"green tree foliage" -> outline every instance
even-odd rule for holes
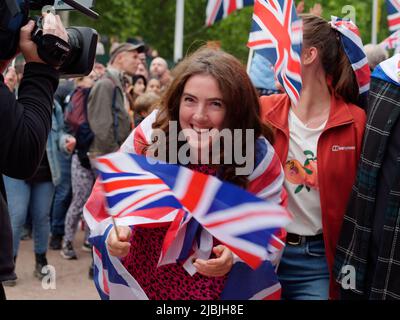
[[[122,39],[125,39],[134,35],[138,34],[139,31],[136,22],[141,19],[138,15],[139,13],[132,4],[133,0],[96,0],[94,9],[100,14],[99,20],[93,20],[77,12],[72,12],[71,17],[71,25],[83,25],[95,28],[100,34],[110,36],[116,36]]]
[[[91,26],[98,30],[101,35],[116,36],[123,41],[130,37],[141,37],[145,42],[158,51],[160,55],[172,61],[174,42],[175,14],[176,0],[97,0],[95,10],[101,14],[100,20],[94,21],[89,19],[78,13],[71,14],[72,24],[86,25]],[[208,0],[185,0],[184,48],[184,55],[209,41],[218,41],[223,49],[235,55],[244,62],[247,60],[248,52],[246,45],[251,24],[252,7],[247,7],[234,13],[227,18],[206,29],[205,24],[205,10]],[[356,14],[356,22],[360,29],[364,43],[369,43],[371,39],[372,0],[319,0],[314,1],[306,0],[305,5],[306,12],[318,2],[322,4],[324,10],[322,15],[328,20],[332,14],[342,17],[349,13],[349,11],[342,11],[345,6],[353,6]],[[386,18],[387,14],[384,0],[380,0],[381,15],[378,38],[379,42],[388,36],[387,23]]]
[[[372,4],[373,0],[366,0],[362,1],[358,0],[327,0],[315,1],[305,0],[305,13],[316,4],[314,3],[321,3],[323,7],[323,17],[329,21],[332,15],[340,17],[344,17],[350,14],[354,8],[356,23],[360,30],[364,44],[371,42],[372,24]],[[389,35],[387,24],[387,13],[385,3],[385,1],[381,0],[379,2],[381,14],[378,29],[378,41],[381,41]]]
[[[185,28],[184,49],[190,52],[192,49],[204,44],[208,41],[218,41],[224,50],[233,54],[244,62],[247,60],[248,50],[246,46],[251,26],[252,7],[247,7],[239,11],[235,12],[225,19],[216,23],[210,27],[205,27],[205,20],[206,18],[205,11],[207,0],[197,1],[196,7],[194,4],[186,5],[185,9],[187,13]]]

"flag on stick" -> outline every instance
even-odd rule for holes
[[[387,9],[388,15],[388,23],[389,29],[392,33],[400,29],[400,0],[386,0]]]
[[[302,21],[297,15],[295,5],[293,0],[256,0],[254,6],[254,10],[252,27],[249,38],[248,47],[252,48],[258,53],[262,55],[270,61],[275,67],[275,76],[287,93],[294,104],[297,104],[300,98],[300,93],[302,85],[301,76],[301,62],[300,58],[301,54],[303,28]]]
[[[207,5],[206,12],[206,25],[209,26],[213,25],[216,22],[225,18],[233,12],[237,10],[241,9],[246,6],[254,5],[254,0],[209,0]]]
[[[102,182],[95,187],[104,189],[107,211],[111,220],[117,220],[119,225],[161,225],[166,222],[170,222],[170,226],[164,241],[159,265],[181,261],[190,275],[195,272],[192,262],[193,257],[209,258],[213,244],[212,237],[217,238],[240,258],[234,265],[228,278],[227,287],[222,296],[228,299],[274,299],[279,296],[280,288],[272,263],[277,252],[282,252],[284,243],[274,235],[277,230],[287,224],[291,218],[290,214],[281,206],[259,199],[241,188],[221,181],[214,177],[202,174],[177,165],[163,164],[150,164],[146,157],[124,153],[116,153],[99,158],[97,166]],[[103,221],[99,225],[99,233],[94,230],[91,241],[94,245],[95,265],[95,282],[102,299],[117,298],[145,299],[146,295],[132,276],[128,273],[119,260],[110,255],[105,245],[111,226],[102,227]],[[91,204],[90,199],[85,211],[85,217],[90,214]],[[231,288],[247,288],[240,292]]]

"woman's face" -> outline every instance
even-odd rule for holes
[[[147,80],[148,76],[148,72],[144,64],[142,63],[140,63],[137,68],[137,70],[135,74],[137,75],[141,75],[145,77]]]
[[[212,76],[203,74],[193,76],[186,82],[180,102],[179,115],[179,119],[180,125],[191,147],[199,150],[210,144],[215,133],[223,129],[223,124],[226,112],[226,107],[224,103],[222,94],[219,88],[217,81]]]
[[[135,82],[134,87],[134,93],[137,95],[142,95],[145,91],[146,87],[144,83],[143,79],[140,78]]]
[[[161,85],[159,80],[155,79],[151,79],[148,83],[147,87],[146,92],[153,92],[157,94],[158,95],[160,95],[161,89]]]

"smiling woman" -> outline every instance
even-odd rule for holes
[[[223,152],[218,153],[218,164],[210,164],[206,161],[194,163],[183,163],[177,155],[178,163],[201,173],[215,176],[224,181],[229,181],[248,190],[261,198],[281,205],[283,197],[283,170],[271,145],[272,135],[271,129],[261,123],[259,116],[259,104],[257,94],[241,63],[234,57],[221,51],[209,49],[201,49],[182,61],[174,71],[174,79],[161,101],[159,111],[155,111],[140,123],[121,147],[121,151],[155,157],[158,150],[160,131],[165,136],[168,163],[180,151],[182,145],[188,145],[188,151],[203,149],[203,139],[207,146],[217,144],[220,136],[209,138],[211,132],[229,131],[232,138],[226,145],[238,143],[246,149],[249,144],[253,147],[247,156],[256,164],[252,171],[241,175],[234,170],[241,167],[236,158],[233,162],[226,163]],[[189,261],[195,273],[191,275],[186,271],[187,263],[181,262],[158,266],[161,250],[167,234],[167,230],[174,227],[174,223],[166,223],[161,226],[143,227],[136,225],[132,231],[129,227],[119,226],[117,236],[114,228],[107,240],[108,252],[112,255],[122,258],[122,264],[139,285],[145,296],[151,299],[178,299],[211,300],[220,299],[235,261],[233,253],[222,243],[210,235],[208,242],[203,238],[205,229],[199,224],[191,226],[196,235],[202,235],[202,243],[208,243],[211,254]],[[102,210],[101,194],[96,194],[100,189],[95,187],[87,206],[96,210]],[[255,134],[246,139],[246,130],[250,130]],[[173,135],[173,131],[183,132],[178,138]],[[234,131],[242,133],[235,135]]]
[[[153,125],[153,129],[160,129],[166,133],[166,149],[170,151],[167,155],[167,161],[169,161],[168,155],[179,152],[185,143],[182,141],[178,143],[177,150],[170,150],[169,127],[171,121],[177,122],[179,132],[183,131],[185,135],[195,135],[189,142],[194,148],[198,148],[198,138],[214,128],[220,131],[224,129],[230,130],[233,138],[233,131],[241,132],[241,136],[231,143],[241,143],[241,150],[246,150],[246,144],[255,145],[256,140],[261,136],[266,137],[269,142],[273,142],[273,134],[271,129],[260,121],[258,96],[243,66],[235,57],[220,50],[202,48],[181,62],[173,71],[174,79],[169,89],[163,97],[160,110]],[[224,150],[220,150],[219,173],[223,179],[245,187],[248,182],[247,177],[242,175],[236,175],[236,169],[242,165],[235,162],[224,161]],[[252,139],[248,139],[247,130],[253,130]],[[233,145],[229,150],[234,150]],[[249,156],[255,157],[254,153]]]
[[[226,108],[223,102],[222,94],[215,79],[209,75],[195,75],[186,82],[180,104],[179,121],[182,131],[191,148],[196,150],[193,154],[198,155],[197,159],[192,159],[198,163],[201,161],[201,155],[209,150],[210,141],[209,136],[211,130],[215,129],[221,131],[226,113]],[[204,156],[208,157],[208,153]]]

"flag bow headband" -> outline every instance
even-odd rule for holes
[[[370,85],[370,80],[371,74],[368,63],[367,57],[364,50],[362,41],[359,30],[355,24],[350,20],[339,18],[332,15],[330,24],[332,28],[336,30],[338,33],[345,52],[351,64],[356,76],[357,81],[359,88],[360,96],[368,92]]]

